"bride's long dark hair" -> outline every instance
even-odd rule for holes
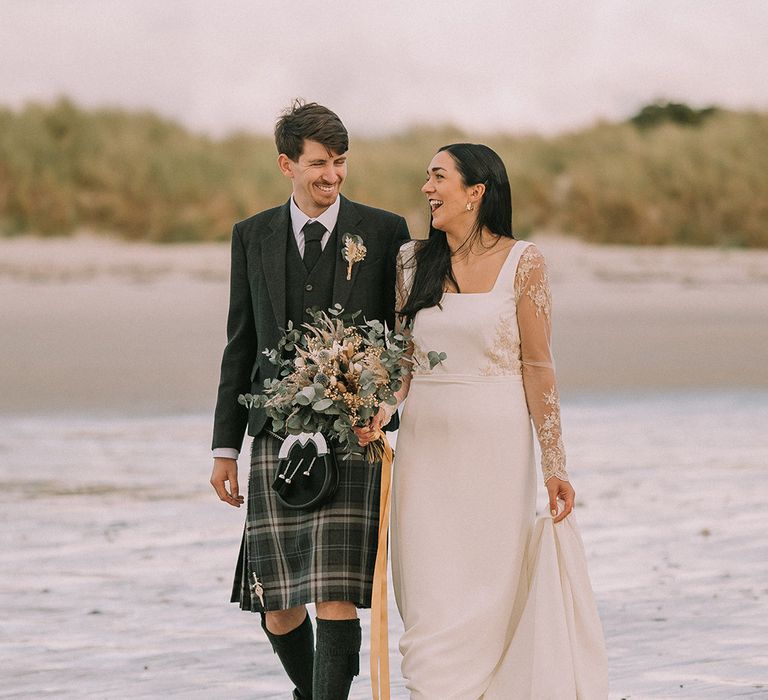
[[[485,192],[478,206],[476,222],[462,246],[471,250],[474,243],[480,240],[484,229],[499,236],[513,238],[511,192],[508,176],[504,164],[496,152],[483,144],[457,143],[441,147],[437,152],[448,152],[453,159],[465,187],[481,184],[485,185]],[[461,291],[453,273],[451,263],[451,252],[444,232],[433,227],[431,216],[428,239],[416,243],[414,257],[416,268],[411,290],[405,305],[397,312],[407,322],[411,321],[419,310],[438,305],[443,295],[446,281]]]

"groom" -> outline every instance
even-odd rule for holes
[[[245,610],[261,613],[262,627],[295,687],[293,698],[341,700],[347,697],[353,677],[359,672],[360,626],[356,608],[370,606],[377,540],[380,466],[353,459],[339,460],[340,484],[333,499],[312,512],[285,509],[271,491],[280,443],[270,430],[263,408],[244,409],[237,400],[239,394],[260,393],[265,379],[276,377],[276,369],[262,352],[275,347],[289,320],[296,327],[309,320],[306,310],[311,307],[325,309],[338,303],[348,312],[361,311],[362,318],[382,320],[393,328],[394,310],[395,258],[401,244],[410,238],[403,217],[346,200],[339,192],[347,174],[348,133],[338,116],[320,104],[297,101],[278,121],[275,130],[279,171],[291,181],[292,195],[285,204],[259,213],[233,226],[230,297],[227,332],[214,424],[212,485],[222,501],[238,508],[242,503],[236,462],[246,428],[253,437],[245,529],[231,598]],[[351,275],[342,253],[346,234],[361,236],[366,249],[365,258],[352,265]],[[317,639],[305,607],[308,602],[316,606]]]

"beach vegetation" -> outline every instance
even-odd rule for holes
[[[421,191],[427,164],[440,146],[459,141],[485,142],[499,153],[507,167],[512,187],[514,232],[520,238],[548,229],[603,243],[662,244],[768,247],[768,113],[680,109],[679,102],[643,109],[634,117],[621,123],[599,122],[587,128],[551,136],[532,134],[488,134],[464,132],[449,125],[415,127],[394,135],[371,138],[352,137],[345,194],[352,199],[404,214],[415,237],[428,231],[429,211]],[[18,110],[0,108],[0,234],[66,235],[83,230],[116,234],[126,238],[165,242],[229,239],[232,223],[286,200],[290,189],[276,166],[277,155],[271,136],[237,132],[220,139],[194,132],[159,114],[112,109],[84,109],[64,97],[52,104],[30,104]],[[644,113],[645,127],[636,121]]]
[[[664,123],[671,123],[694,127],[699,126],[709,117],[717,113],[719,108],[713,106],[697,109],[683,103],[658,101],[641,108],[629,121],[639,128],[644,129],[658,126]]]

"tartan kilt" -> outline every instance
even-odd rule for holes
[[[246,520],[234,580],[231,601],[245,611],[260,612],[282,610],[310,603],[330,601],[350,601],[360,608],[370,608],[378,534],[381,466],[357,457],[344,458],[346,451],[336,450],[339,475],[338,489],[331,500],[313,511],[295,510],[283,507],[271,487],[276,474],[280,441],[264,432],[253,439],[248,490]],[[257,580],[261,590],[254,587]]]

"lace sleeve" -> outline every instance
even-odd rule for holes
[[[398,313],[408,300],[415,272],[415,241],[410,241],[401,246],[396,259],[396,283],[395,288],[396,304],[395,327],[398,332],[408,337],[409,329],[405,327],[402,319]],[[401,388],[395,394],[397,405],[382,404],[382,408],[390,418],[407,396],[409,390],[412,373],[410,363],[408,363],[408,369],[403,376],[403,382]],[[413,357],[413,343],[412,340],[409,344],[409,355]]]
[[[402,245],[397,255],[396,262],[396,311],[399,312],[403,307],[407,301],[413,283],[413,279],[415,272],[415,251],[416,241],[409,241]]]
[[[551,350],[551,294],[546,266],[543,256],[534,245],[529,245],[522,254],[517,270],[515,282],[515,295],[520,336],[523,383],[528,409],[535,428],[542,454],[541,466],[545,484],[552,476],[565,480],[569,478],[565,468],[565,454],[562,440],[559,399]]]

